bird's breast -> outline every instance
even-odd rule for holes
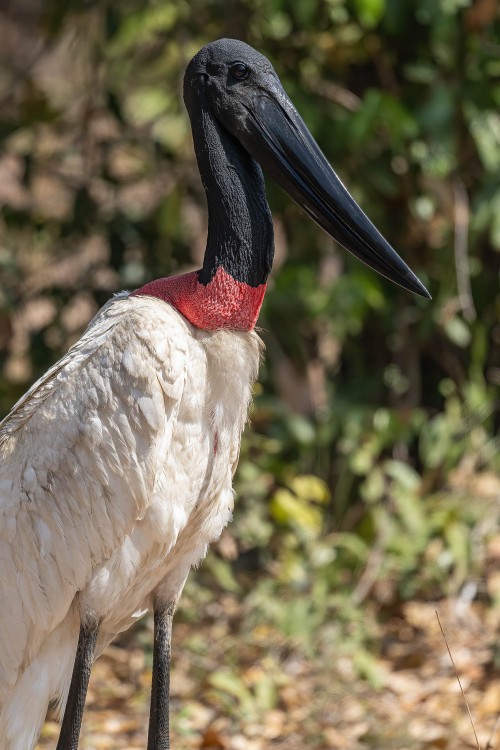
[[[253,383],[257,375],[260,357],[261,341],[254,332],[235,332],[223,330],[209,332],[192,328],[189,345],[186,380],[168,450],[160,462],[154,486],[154,495],[146,513],[120,548],[94,575],[82,598],[83,607],[99,614],[104,632],[115,633],[129,627],[133,619],[151,606],[151,593],[160,586],[165,597],[175,598],[179,595],[191,566],[203,558],[211,542],[218,538],[231,517],[233,506],[232,476],[238,458],[241,436],[247,417]]]

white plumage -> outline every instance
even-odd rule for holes
[[[151,606],[151,592],[161,590],[163,600],[177,601],[191,566],[199,561],[230,519],[233,504],[232,477],[260,356],[261,342],[256,332],[204,331],[191,325],[181,314],[161,300],[122,293],[109,302],[96,316],[81,339],[24,396],[0,425],[0,744],[3,750],[29,750],[34,747],[49,701],[57,700],[62,709],[66,700],[81,619],[93,617],[100,623],[97,652]]]

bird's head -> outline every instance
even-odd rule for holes
[[[229,132],[277,183],[332,237],[366,264],[395,283],[423,297],[431,297],[424,286],[369,220],[343,185],[331,167],[286,93],[270,62],[261,54],[242,41],[223,39],[207,45],[192,59],[186,71],[184,82],[184,98],[189,113],[200,112],[199,101],[203,102],[224,129]]]

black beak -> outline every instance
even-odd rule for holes
[[[373,225],[340,181],[282,88],[277,84],[272,97],[263,93],[254,100],[255,106],[247,109],[248,117],[244,134],[239,134],[239,139],[250,153],[271,176],[327,233],[363,262],[398,285],[425,298],[430,298],[430,294],[417,277]]]

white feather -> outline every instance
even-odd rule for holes
[[[199,561],[230,519],[233,505],[232,475],[260,357],[261,341],[254,332],[201,331],[168,305],[151,297],[130,297],[125,292],[110,301],[90,324],[82,339],[27,392],[0,426],[0,601],[0,746],[5,750],[33,750],[49,701],[57,701],[62,710],[68,693],[80,621],[93,612],[101,622],[97,651],[150,607],[153,595],[176,602],[191,566]]]

